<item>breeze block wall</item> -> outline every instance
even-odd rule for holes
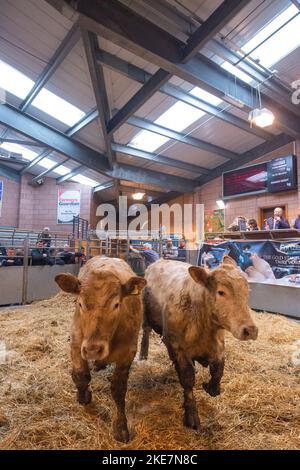
[[[32,179],[32,175],[23,175],[20,182],[13,181],[0,176],[0,179],[4,181],[4,195],[2,209],[2,215],[0,218],[0,227],[11,226],[23,229],[28,229],[39,230],[48,225],[52,231],[72,231],[72,225],[66,224],[57,224],[57,216],[58,189],[80,189],[81,194],[80,217],[90,220],[92,189],[87,186],[71,182],[66,182],[57,186],[55,178],[45,178],[44,184],[40,186],[32,186],[27,183]]]

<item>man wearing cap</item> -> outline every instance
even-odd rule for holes
[[[50,228],[48,227],[44,227],[43,231],[38,235],[38,240],[39,240],[43,241],[46,247],[49,248],[51,244],[51,239]]]

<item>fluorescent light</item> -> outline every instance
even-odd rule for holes
[[[143,199],[143,198],[145,194],[146,193],[141,192],[137,192],[133,194],[132,193],[132,198],[135,200],[139,200]]]
[[[225,204],[223,200],[217,200],[216,203],[219,209],[225,209]]]
[[[262,128],[267,127],[273,124],[275,118],[273,112],[267,109],[267,108],[264,108],[260,109],[255,109],[250,112],[249,115],[248,120],[252,123],[250,124],[254,124],[257,126]]]

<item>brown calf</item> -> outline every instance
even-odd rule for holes
[[[63,291],[77,295],[76,306],[72,327],[71,354],[73,366],[72,377],[77,389],[77,398],[80,404],[88,404],[91,400],[91,393],[88,387],[91,378],[88,360],[95,361],[98,370],[105,368],[107,364],[116,363],[116,367],[111,382],[111,392],[117,408],[117,415],[113,425],[114,436],[118,441],[127,442],[129,437],[125,412],[125,400],[129,370],[136,353],[138,336],[142,315],[142,302],[140,293],[146,283],[144,279],[136,277],[126,262],[118,259],[97,256],[88,261],[80,271],[78,278],[70,274],[59,274],[54,279]]]
[[[212,396],[220,395],[220,383],[224,368],[224,330],[228,330],[239,340],[256,339],[258,331],[251,318],[248,303],[248,294],[249,290],[247,281],[233,260],[226,256],[221,266],[210,272],[201,267],[196,267],[182,262],[160,260],[150,266],[146,271],[147,286],[144,291],[144,331],[141,348],[140,359],[146,359],[148,354],[149,334],[152,328],[162,336],[170,357],[174,364],[184,391],[184,425],[199,430],[200,423],[193,391],[195,380],[194,360],[206,367],[209,366],[211,377],[209,383],[203,383],[204,390]]]

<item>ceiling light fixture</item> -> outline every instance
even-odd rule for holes
[[[143,198],[145,194],[146,193],[141,192],[137,192],[132,194],[132,198],[135,200],[139,200],[143,199]]]
[[[257,126],[262,128],[267,127],[273,124],[275,117],[272,111],[266,108],[262,108],[260,89],[259,84],[257,89],[258,93],[259,103],[259,108],[256,108],[249,112],[248,120],[250,121],[251,128],[253,124]]]

